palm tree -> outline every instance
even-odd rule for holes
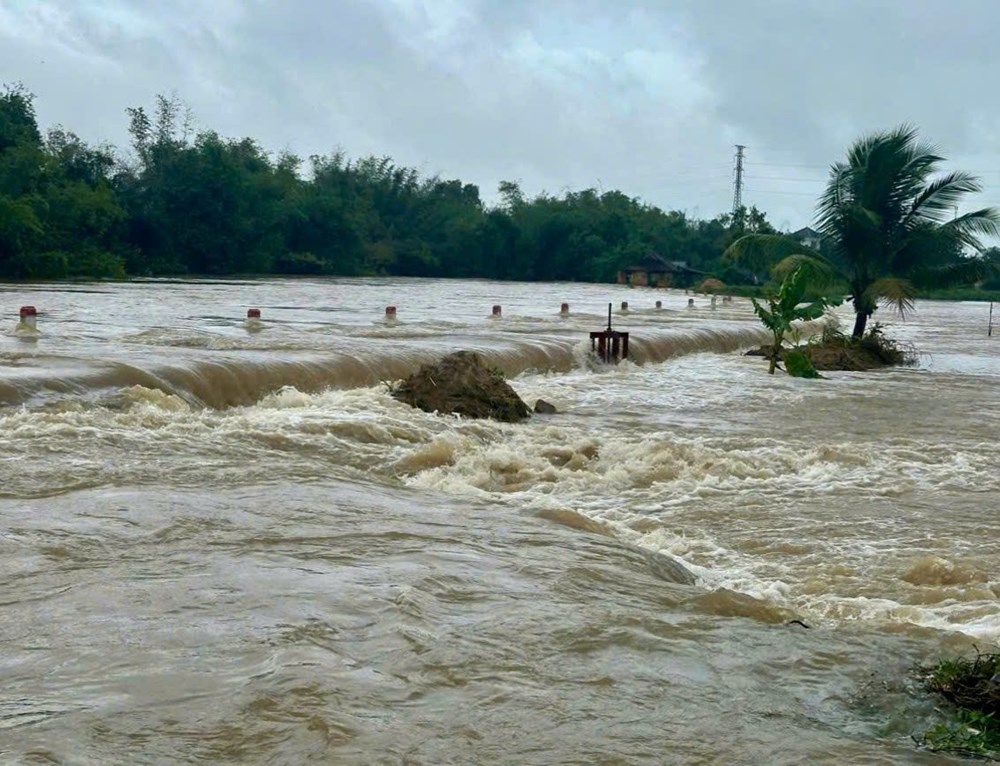
[[[815,276],[835,277],[847,283],[856,316],[853,334],[857,339],[863,335],[869,318],[881,302],[893,305],[902,312],[912,307],[914,292],[912,279],[933,276],[937,285],[965,278],[984,262],[961,257],[966,247],[981,250],[980,235],[995,236],[1000,232],[1000,216],[995,209],[985,208],[959,216],[954,213],[965,195],[982,190],[977,178],[965,172],[938,173],[943,159],[933,146],[918,141],[916,130],[909,125],[859,138],[849,149],[846,161],[832,165],[826,189],[818,202],[816,224],[824,238],[824,255],[809,249],[782,235],[748,235],[735,242],[726,255],[752,267],[770,263],[776,273],[785,273],[805,263]]]

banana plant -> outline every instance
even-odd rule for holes
[[[766,306],[751,298],[756,314],[764,325],[772,334],[769,374],[774,374],[786,334],[792,329],[792,323],[798,321],[810,321],[820,318],[829,307],[839,305],[840,301],[822,298],[801,306],[808,285],[809,277],[806,266],[800,265],[783,279],[776,296],[765,296]]]

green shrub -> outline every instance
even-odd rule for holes
[[[65,278],[69,274],[67,254],[60,252],[43,252],[41,253],[25,253],[20,260],[20,272],[19,276],[24,278],[44,280]]]
[[[959,658],[940,661],[929,673],[926,680],[927,689],[942,696],[956,707],[950,721],[940,724],[923,735],[917,742],[931,750],[1000,760],[1000,679],[997,674],[1000,667],[1000,654],[978,653],[974,658]]]
[[[814,379],[823,377],[816,370],[807,355],[801,351],[797,350],[789,350],[784,355],[784,360],[786,371],[790,376],[802,378]]]
[[[101,279],[126,279],[125,258],[107,252],[91,250],[81,252],[70,254],[66,257],[68,266],[67,273],[63,276],[96,278]]]

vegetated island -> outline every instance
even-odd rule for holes
[[[982,190],[977,178],[962,172],[941,172],[944,159],[933,146],[920,141],[915,127],[906,126],[863,136],[849,147],[846,160],[832,165],[827,186],[816,207],[821,240],[813,248],[786,235],[750,233],[735,241],[723,256],[746,267],[766,267],[774,277],[783,276],[779,287],[765,291],[766,305],[754,300],[754,311],[772,334],[772,342],[756,352],[769,359],[771,375],[782,361],[790,375],[819,378],[819,369],[864,370],[886,365],[912,363],[916,352],[886,337],[878,323],[869,328],[869,321],[880,305],[888,304],[903,314],[912,309],[920,283],[945,284],[986,277],[996,270],[980,239],[1000,233],[1000,213],[988,207],[958,215],[953,213],[966,195]],[[829,328],[819,339],[787,349],[782,345],[797,321],[817,319],[845,293],[855,315],[854,328],[849,336]],[[814,293],[810,302],[806,302],[810,287]]]

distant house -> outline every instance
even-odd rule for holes
[[[655,252],[650,252],[642,260],[619,271],[617,277],[617,283],[633,286],[668,287],[684,287],[688,286],[705,273],[690,268],[685,261],[668,261]]]
[[[790,236],[806,247],[815,250],[819,250],[823,239],[823,235],[810,227],[805,227],[797,231],[793,232]]]

